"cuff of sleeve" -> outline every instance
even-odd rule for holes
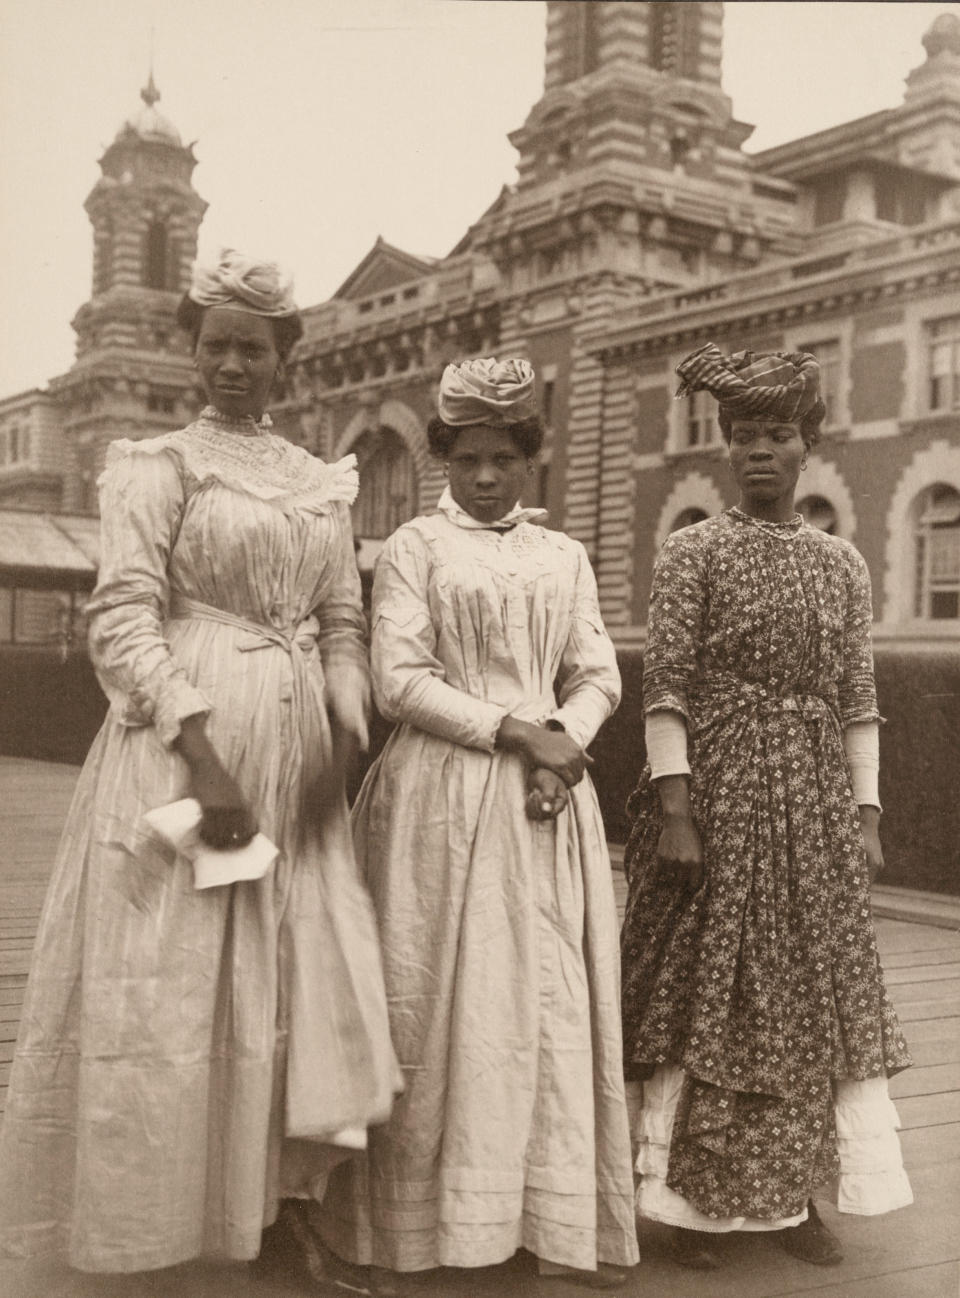
[[[210,704],[201,692],[184,681],[174,681],[157,701],[154,713],[154,725],[160,739],[165,747],[171,747],[180,734],[182,721],[188,717],[201,714],[206,715],[210,712]]]
[[[878,789],[878,772],[866,769],[851,768],[851,781],[854,797],[858,806],[872,806],[882,811]]]
[[[578,719],[573,710],[562,707],[553,712],[547,720],[548,723],[557,723],[550,728],[557,728],[561,729],[582,748],[586,747],[588,742],[594,737],[586,735],[583,731],[583,727],[578,723]]]
[[[676,712],[658,710],[647,715],[645,722],[645,737],[648,761],[651,769],[651,779],[657,779],[672,775],[690,774],[687,746],[687,727],[683,716]]]
[[[476,732],[473,737],[467,741],[469,745],[491,753],[495,751],[498,732],[504,719],[509,713],[509,708],[501,705],[482,703],[483,713],[478,712]]]
[[[879,729],[877,720],[872,719],[849,723],[843,731],[843,744],[851,781],[854,797],[858,805],[870,805],[880,808],[878,792],[879,758]]]

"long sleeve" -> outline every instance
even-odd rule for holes
[[[852,546],[848,546],[847,604],[845,609],[842,676],[838,684],[838,703],[841,725],[845,728],[856,721],[879,721],[874,675],[871,639],[872,619],[871,585],[868,569],[862,557]]]
[[[101,557],[98,583],[88,606],[90,654],[98,677],[114,711],[127,726],[154,725],[162,742],[169,747],[179,735],[182,719],[210,711],[204,695],[192,686],[175,662],[163,634],[169,591],[167,568],[184,506],[184,489],[177,461],[171,453],[155,449],[141,450],[132,445],[111,463],[100,479]]]
[[[474,697],[446,683],[443,664],[437,657],[437,635],[428,604],[430,566],[425,544],[414,527],[402,527],[387,541],[376,566],[373,595],[372,669],[374,697],[379,711],[389,720],[402,721],[459,744],[492,752],[506,708]]]
[[[705,553],[695,536],[681,532],[667,538],[655,563],[648,622],[647,642],[644,657],[643,688],[645,713],[667,709],[678,713],[689,720],[688,683],[695,671],[707,604]]]
[[[577,545],[578,568],[570,630],[561,660],[560,671],[559,709],[552,716],[582,748],[591,743],[600,727],[616,709],[621,697],[621,681],[614,648],[602,621],[595,578],[585,550]]]
[[[359,737],[362,746],[366,747],[370,692],[370,677],[366,641],[366,621],[362,605],[362,594],[348,506],[343,502],[337,506],[337,527],[334,554],[331,560],[334,570],[333,578],[315,614],[319,622],[318,643],[324,670],[327,694],[333,710],[344,725]]]

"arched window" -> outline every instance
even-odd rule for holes
[[[680,529],[703,521],[708,518],[707,512],[700,508],[696,507],[688,507],[680,512],[674,520],[670,528],[671,533]]]
[[[365,432],[351,449],[357,454],[360,479],[360,488],[353,510],[353,527],[356,538],[385,539],[400,525],[416,515],[418,507],[418,485],[414,462],[402,439],[390,428],[382,427],[376,431]]]
[[[943,483],[929,487],[920,497],[916,514],[916,562],[915,615],[920,618],[939,619],[960,619],[960,491]]]
[[[114,233],[113,222],[109,215],[103,218],[101,226],[101,237],[96,244],[94,293],[98,294],[106,291],[111,287],[113,267]]]
[[[168,229],[165,221],[157,219],[150,222],[147,230],[143,272],[143,282],[146,287],[156,289],[165,289],[169,288],[170,251]]]
[[[818,495],[811,495],[803,498],[797,503],[796,508],[808,524],[831,535],[837,535],[837,511],[826,497]]]

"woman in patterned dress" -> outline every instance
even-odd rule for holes
[[[193,335],[196,364],[210,404],[188,427],[150,440],[113,443],[101,482],[102,558],[90,612],[90,652],[111,707],[79,778],[41,920],[0,1143],[0,1244],[7,1256],[65,1255],[79,1269],[101,1272],[159,1269],[206,1253],[253,1260],[282,1199],[289,1205],[323,1189],[330,1166],[363,1141],[366,1126],[387,1117],[399,1078],[392,1053],[373,911],[356,869],[345,799],[332,754],[364,743],[368,680],[359,587],[348,510],[358,485],[353,456],[329,466],[271,432],[263,409],[278,368],[302,329],[289,289],[276,267],[227,252],[209,272],[198,267],[180,319]],[[158,838],[143,815],[192,794],[202,806],[201,838],[214,847],[242,847],[258,827],[280,850],[265,877],[195,891],[191,861]]]
[[[718,1232],[768,1229],[794,1255],[823,1265],[841,1260],[836,1240],[818,1218],[811,1193],[839,1170],[839,1210],[868,1215],[911,1202],[885,1079],[911,1062],[884,987],[870,914],[869,882],[882,863],[878,832],[878,720],[870,643],[870,575],[853,545],[806,525],[794,509],[794,489],[823,417],[818,366],[809,354],[737,355],[727,359],[711,344],[680,363],[681,394],[705,388],[717,398],[739,505],[667,538],[655,567],[644,674],[648,763],[629,805],[634,821],[626,855],[629,890],[622,940],[625,1069],[637,1115],[638,1215],[672,1224],[676,1259],[705,1269],[719,1264],[711,1243]]]
[[[475,360],[445,369],[429,441],[447,465],[449,484],[436,511],[400,527],[387,542],[377,565],[373,598],[373,687],[379,709],[398,725],[365,782],[353,812],[357,852],[377,909],[394,1043],[406,1083],[389,1123],[371,1135],[368,1157],[349,1188],[334,1180],[325,1208],[327,1241],[351,1260],[398,1272],[500,1264],[522,1246],[538,1257],[541,1271],[599,1285],[617,1283],[636,1258],[628,1124],[622,1075],[616,914],[603,827],[583,750],[619,701],[619,676],[612,646],[600,618],[595,581],[582,545],[533,521],[544,513],[517,505],[543,433],[533,402],[534,374],[525,361]]]

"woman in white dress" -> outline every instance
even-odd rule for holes
[[[367,680],[359,584],[348,512],[358,486],[353,456],[329,466],[271,432],[264,408],[271,385],[301,327],[289,288],[276,267],[226,252],[214,270],[197,270],[180,318],[193,337],[197,368],[210,403],[194,423],[169,435],[112,444],[101,483],[102,561],[91,607],[90,652],[111,707],[79,778],[41,920],[0,1143],[0,1245],[8,1256],[62,1255],[81,1270],[106,1272],[157,1269],[207,1253],[252,1260],[282,1201],[322,1193],[329,1168],[389,1111],[398,1074],[391,1047],[373,911],[356,870],[345,799],[332,754],[364,744]],[[165,844],[143,815],[192,794],[202,806],[201,839],[216,848],[244,846],[258,829],[280,849],[278,859],[262,878],[195,891],[191,861]]]
[[[533,403],[534,373],[524,360],[475,360],[445,369],[429,443],[447,465],[449,484],[436,511],[400,527],[384,546],[374,578],[372,647],[374,696],[383,715],[399,723],[363,785],[353,813],[356,850],[378,914],[393,1039],[406,1085],[388,1125],[374,1132],[363,1164],[337,1170],[324,1209],[325,1238],[335,1251],[357,1262],[400,1272],[500,1264],[522,1246],[537,1256],[542,1273],[562,1273],[599,1285],[617,1283],[636,1258],[629,1129],[622,1084],[617,919],[604,832],[584,750],[619,701],[620,684],[614,651],[600,618],[595,581],[582,544],[532,521],[545,513],[517,505],[543,434]]]

